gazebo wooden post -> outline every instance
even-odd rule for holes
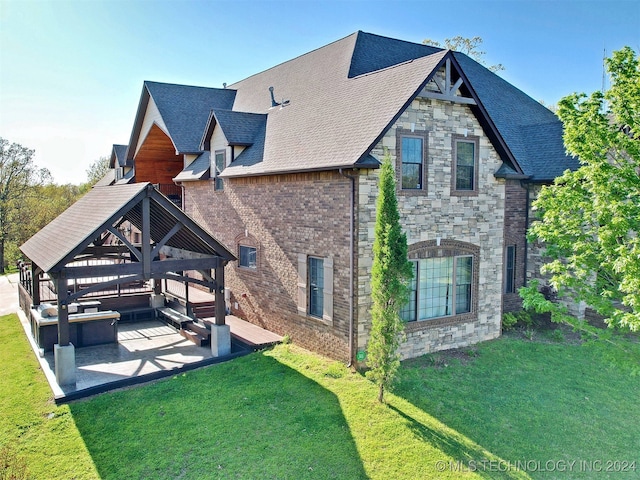
[[[66,276],[62,271],[56,278],[57,301],[58,311],[58,343],[54,345],[54,364],[56,379],[58,385],[68,385],[77,383],[76,382],[75,347],[70,342],[68,303],[68,285]]]
[[[215,270],[215,279],[216,283],[215,296],[215,325],[225,325],[226,308],[224,294],[225,285],[224,278],[224,266],[218,266]]]
[[[31,266],[31,282],[32,304],[35,306],[40,305],[40,283],[39,270],[37,266],[32,261]]]

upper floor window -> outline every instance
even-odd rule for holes
[[[215,179],[214,190],[223,190],[224,185],[223,184],[223,179],[219,177],[220,174],[224,169],[226,165],[226,153],[223,149],[215,152],[215,165],[214,163],[215,170],[214,175]]]
[[[453,159],[453,194],[477,194],[478,168],[478,141],[477,137],[468,137],[454,136],[453,143],[454,158]]]
[[[421,191],[426,190],[426,170],[427,132],[397,129],[397,149],[396,153],[398,161],[397,169],[398,171],[398,183],[400,191]]]

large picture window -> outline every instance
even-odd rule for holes
[[[472,256],[461,256],[457,257],[448,257],[423,259],[412,262],[414,266],[414,278],[412,282],[409,302],[401,311],[402,319],[407,321],[425,320],[462,314],[471,312],[473,260]]]
[[[460,137],[454,136],[453,145],[454,154],[453,163],[453,193],[462,194],[473,194],[477,193],[478,169],[478,140],[474,137]]]
[[[413,266],[413,276],[408,303],[400,310],[401,319],[408,322],[437,319],[439,323],[472,318],[477,310],[478,279],[477,264],[479,256],[479,247],[463,242],[443,239],[442,241],[425,241],[409,246],[409,258]]]

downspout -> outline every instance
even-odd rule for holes
[[[525,185],[526,191],[525,208],[526,206],[525,215],[525,226],[524,249],[524,272],[523,286],[527,288],[528,268],[528,255],[529,243],[527,238],[527,234],[529,227],[529,221],[530,199],[530,183],[527,182]]]
[[[353,299],[354,295],[354,290],[353,286],[354,280],[354,251],[355,243],[354,239],[355,205],[355,177],[344,173],[342,168],[340,168],[339,173],[350,180],[351,185],[350,204],[350,246],[349,283],[349,360],[346,367],[351,367],[353,363],[354,353],[354,303]]]

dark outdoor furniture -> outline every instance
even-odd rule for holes
[[[120,315],[117,311],[106,310],[96,312],[69,314],[69,327],[70,341],[76,348],[109,343],[117,343],[117,326]],[[46,352],[53,350],[54,344],[58,343],[58,316],[49,317],[43,316],[39,310],[31,309],[33,334],[38,346]]]

